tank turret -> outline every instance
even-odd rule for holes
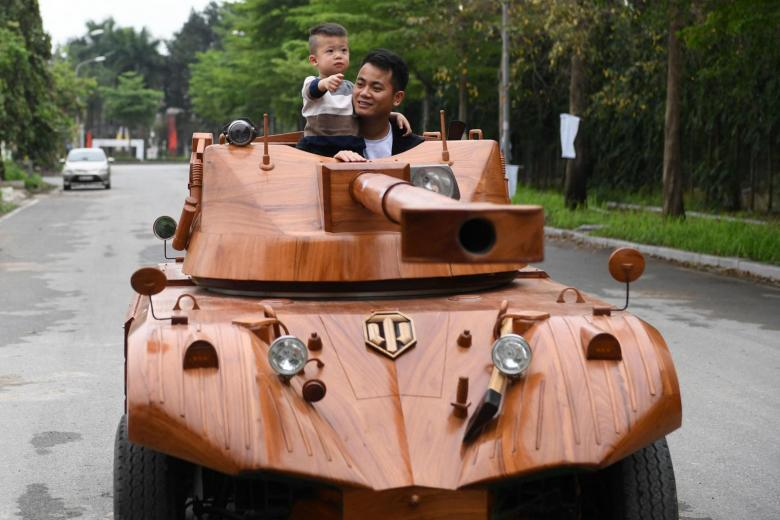
[[[254,142],[246,146],[213,143],[210,134],[195,134],[189,193],[173,245],[178,249],[188,249],[183,271],[200,285],[216,289],[272,293],[277,294],[312,290],[325,291],[367,291],[403,290],[440,291],[446,284],[453,291],[504,284],[525,264],[543,259],[543,212],[541,207],[509,205],[501,155],[495,142],[478,140],[448,142],[448,161],[442,161],[441,141],[430,141],[390,159],[363,163],[343,163],[277,143]]]

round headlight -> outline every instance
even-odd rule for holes
[[[508,334],[499,338],[494,344],[492,348],[492,359],[495,366],[499,371],[508,376],[515,376],[523,374],[529,366],[532,358],[532,352],[529,344],[523,337],[515,334]]]
[[[422,166],[413,166],[411,169],[411,181],[413,185],[438,193],[457,200],[461,197],[455,177],[450,167],[443,165],[424,165]]]
[[[274,371],[283,376],[292,376],[300,372],[303,368],[308,359],[308,351],[304,343],[299,339],[293,336],[281,336],[272,342],[268,355],[269,363]]]
[[[239,146],[245,146],[251,143],[255,136],[255,129],[252,123],[247,119],[238,119],[228,124],[224,132],[228,143]]]

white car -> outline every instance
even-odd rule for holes
[[[103,150],[99,148],[75,148],[70,151],[64,162],[63,174],[63,190],[70,190],[73,185],[96,183],[101,183],[105,189],[110,189],[111,185],[110,172],[110,162],[113,162],[113,158],[107,158]]]

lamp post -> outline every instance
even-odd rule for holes
[[[75,68],[75,75],[78,76],[79,69],[84,65],[91,63],[97,63],[102,62],[106,60],[106,56],[102,55],[101,56],[97,56],[83,61],[77,64]]]
[[[511,161],[510,126],[509,71],[509,48],[508,25],[508,4],[507,0],[502,0],[501,4],[502,12],[501,32],[502,42],[501,67],[501,80],[499,89],[500,117],[500,147],[507,164]]]
[[[81,67],[90,63],[98,63],[102,62],[106,60],[106,55],[101,55],[83,61],[77,64],[74,71],[75,76],[78,76],[79,71]],[[79,147],[83,148],[85,143],[84,134],[84,126],[80,119],[80,113],[77,113],[77,123],[79,134]],[[92,32],[99,31],[96,30]]]

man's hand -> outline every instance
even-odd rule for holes
[[[335,154],[334,158],[340,161],[345,162],[365,162],[366,160],[364,157],[357,153],[349,150],[342,150]]]
[[[335,92],[343,82],[344,75],[341,73],[337,73],[326,78],[319,80],[317,87],[321,92],[329,91],[331,92]]]
[[[412,133],[412,129],[410,124],[407,118],[403,114],[396,112],[390,112],[390,119],[392,120],[397,124],[398,128],[404,131],[403,135],[406,136],[410,135]]]

